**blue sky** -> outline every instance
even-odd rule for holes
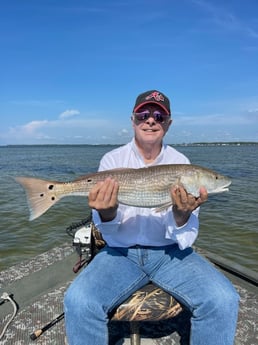
[[[79,0],[10,0],[1,3],[0,18],[0,49],[0,114],[1,118],[0,145],[13,144],[119,144],[128,142],[132,136],[130,117],[136,96],[146,90],[157,89],[165,93],[171,99],[173,123],[166,138],[167,143],[187,143],[199,141],[258,141],[258,0],[137,0],[97,0],[93,1]]]

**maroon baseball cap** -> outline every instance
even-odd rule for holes
[[[137,98],[133,109],[133,112],[137,112],[138,109],[144,105],[149,104],[156,104],[160,106],[169,115],[171,114],[170,107],[170,102],[168,98],[162,93],[159,91],[155,90],[151,90],[140,94]]]

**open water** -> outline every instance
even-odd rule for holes
[[[84,219],[90,213],[86,197],[70,197],[64,199],[39,218],[31,222],[28,220],[29,214],[24,192],[21,186],[14,181],[13,176],[32,176],[63,181],[72,180],[81,175],[97,170],[99,161],[103,154],[113,148],[113,146],[70,145],[64,146],[10,146],[0,147],[0,271],[23,260],[28,259],[53,247],[72,240],[67,234],[66,229],[70,224]],[[258,187],[258,145],[240,145],[206,145],[178,146],[177,149],[188,156],[192,163],[206,166],[230,177],[232,181],[230,192],[212,196],[207,203],[202,206],[200,214],[200,232],[196,245],[234,261],[258,273],[258,199],[257,195]]]

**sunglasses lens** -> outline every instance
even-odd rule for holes
[[[164,122],[164,115],[162,114],[158,111],[154,111],[153,116],[156,122],[160,122],[160,123]]]
[[[149,112],[151,111],[142,111],[144,112],[134,113],[134,115],[136,120],[140,122],[142,121],[146,121],[150,116],[152,116],[156,122],[160,123],[164,123],[169,117],[169,115],[160,113],[159,111]]]
[[[150,115],[151,114],[147,111],[143,111],[145,112],[135,113],[134,114],[134,115],[138,122],[139,121],[144,121],[148,119]]]

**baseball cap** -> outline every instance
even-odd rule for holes
[[[159,91],[155,90],[151,90],[140,94],[137,98],[133,109],[133,112],[137,112],[138,109],[144,105],[149,104],[156,104],[160,106],[169,116],[171,112],[170,109],[170,102],[168,98],[162,93]]]

